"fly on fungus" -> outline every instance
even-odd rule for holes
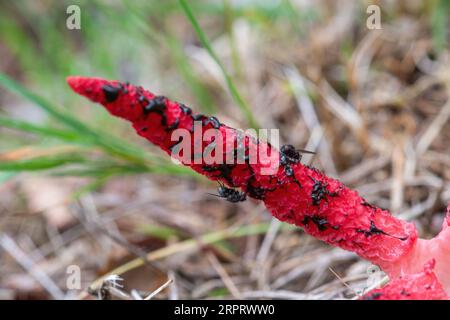
[[[226,199],[228,201],[234,203],[241,202],[246,200],[246,193],[244,192],[240,192],[237,190],[226,187],[225,185],[219,182],[218,195],[212,194],[211,195]]]

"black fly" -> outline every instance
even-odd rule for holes
[[[315,154],[315,152],[299,149],[297,151],[293,145],[288,144],[284,145],[280,148],[280,165],[284,166],[284,170],[287,177],[293,177],[295,183],[301,188],[300,182],[296,179],[294,171],[291,165],[300,163],[302,157],[301,153],[306,153]]]
[[[237,190],[226,187],[225,185],[219,182],[220,186],[217,190],[218,191],[218,195],[212,194],[210,194],[225,199],[228,201],[234,203],[241,202],[246,200],[246,194]]]
[[[300,163],[302,157],[301,153],[304,153],[315,154],[315,152],[301,149],[297,149],[292,145],[289,144],[281,146],[280,151],[280,164],[285,166],[288,165],[293,164]]]

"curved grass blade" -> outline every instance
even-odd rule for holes
[[[22,171],[33,171],[44,170],[53,168],[72,163],[81,163],[86,162],[85,158],[77,154],[64,154],[66,155],[53,156],[49,156],[39,157],[28,159],[23,159],[11,161],[4,161],[0,162],[0,171],[9,171],[13,172]]]
[[[80,139],[79,135],[72,131],[62,130],[46,127],[36,125],[31,123],[16,119],[0,116],[0,127],[4,127],[12,129],[16,129],[24,132],[36,134],[42,136],[50,137],[70,141],[75,141]]]
[[[250,107],[247,103],[242,97],[234,84],[231,77],[226,70],[224,66],[215,52],[195,17],[188,3],[184,0],[178,0],[185,14],[191,23],[200,41],[205,48],[209,54],[217,64],[221,70],[228,88],[233,98],[238,105],[241,110],[246,118],[250,126],[255,129],[259,129]]]

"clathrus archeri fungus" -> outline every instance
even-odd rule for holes
[[[239,131],[219,122],[216,118],[195,113],[188,107],[162,96],[157,96],[139,86],[96,78],[74,76],[67,79],[68,83],[74,91],[105,107],[111,114],[130,121],[137,133],[197,172],[222,184],[219,195],[237,203],[248,197],[263,201],[270,212],[280,220],[303,228],[307,233],[327,243],[353,252],[379,266],[389,275],[391,282],[383,288],[367,293],[362,299],[447,299],[450,291],[450,217],[448,213],[442,232],[432,240],[419,239],[415,224],[395,218],[387,211],[367,203],[356,191],[351,190],[338,181],[328,177],[315,168],[301,164],[299,153],[290,146],[282,146],[279,151],[266,142],[247,135],[243,137]],[[174,153],[177,146],[182,140],[173,141],[172,134],[177,129],[184,129],[192,135],[191,144],[200,144],[202,151],[211,144],[222,143],[225,154],[230,141],[234,148],[231,153],[236,157],[238,149],[242,151],[244,161],[211,163],[204,160],[194,161],[193,157]],[[250,154],[261,147],[267,148],[269,154],[278,156],[279,162],[260,163],[248,161]],[[222,136],[221,140],[215,138],[194,140],[194,123],[200,123],[202,130],[215,129]],[[267,169],[274,169],[272,174],[267,174]]]

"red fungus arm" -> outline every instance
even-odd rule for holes
[[[267,166],[260,163],[208,164],[203,160],[195,164],[182,157],[178,157],[184,165],[211,179],[220,181],[230,186],[243,189],[249,196],[263,201],[271,213],[278,219],[304,228],[306,232],[330,244],[353,252],[379,266],[388,272],[398,273],[401,268],[393,269],[393,265],[401,265],[417,245],[417,232],[415,226],[411,223],[397,219],[388,212],[369,204],[354,191],[349,189],[337,180],[329,178],[316,169],[297,163],[290,165],[294,174],[287,174],[285,167],[276,165],[276,171],[269,176],[262,173]],[[217,119],[195,114],[186,106],[132,85],[98,78],[76,77],[68,77],[68,83],[74,91],[102,105],[112,114],[130,121],[137,133],[158,146],[170,155],[178,142],[172,141],[171,136],[175,129],[187,129],[193,137],[193,125],[195,120],[201,120],[202,130],[215,128],[223,137],[224,150],[226,150],[225,141],[235,141],[240,134],[237,130],[219,123]],[[245,153],[248,154],[261,147],[268,147],[271,153],[279,156],[279,151],[264,142],[246,136],[244,140]],[[194,138],[191,145],[199,142],[202,150],[213,141],[198,141]]]
[[[399,260],[385,268],[385,270],[392,278],[395,277],[419,272],[424,264],[432,259],[436,261],[434,272],[448,294],[450,294],[450,221],[450,202],[447,209],[447,214],[446,219],[444,219],[442,230],[437,236],[431,239],[419,239],[409,253]]]
[[[432,260],[424,266],[422,271],[414,274],[408,274],[398,277],[382,288],[373,290],[368,293],[361,298],[363,300],[446,300],[448,297],[441,284],[433,271],[436,262]]]

